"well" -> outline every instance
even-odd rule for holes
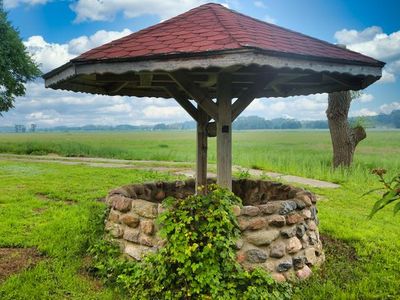
[[[260,180],[241,179],[232,181],[232,192],[242,199],[243,207],[234,206],[234,210],[242,233],[241,238],[237,243],[237,259],[245,268],[250,269],[260,267],[271,273],[275,279],[282,281],[296,277],[304,280],[311,275],[310,267],[322,263],[324,259],[321,242],[319,236],[316,203],[316,198],[310,191],[275,182]],[[158,229],[155,220],[159,213],[163,211],[162,201],[167,197],[183,198],[195,193],[195,180],[163,182],[128,185],[114,190],[109,193],[107,200],[110,210],[106,223],[106,229],[114,240],[118,242],[124,254],[133,259],[140,260],[146,253],[155,251],[164,244],[157,235]]]

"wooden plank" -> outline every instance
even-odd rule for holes
[[[231,74],[227,73],[220,73],[218,77],[217,88],[217,101],[218,109],[217,132],[217,184],[232,191],[232,94],[232,87]]]
[[[208,144],[206,128],[209,119],[207,114],[200,106],[196,109],[198,110],[197,133],[197,148],[196,171],[196,192],[200,194],[204,194],[207,190],[207,156]]]
[[[199,120],[199,113],[197,108],[190,102],[188,98],[181,94],[176,88],[172,87],[165,87],[165,89],[170,95],[173,98],[179,103],[181,107],[185,109],[185,110],[194,120],[198,122]]]
[[[241,113],[256,97],[258,92],[259,92],[265,88],[276,76],[277,75],[271,74],[263,74],[259,76],[258,76],[253,85],[243,92],[241,96],[239,96],[237,100],[235,102],[232,107],[232,121],[234,121]]]
[[[194,84],[189,75],[186,72],[178,70],[180,71],[175,71],[170,73],[170,75],[174,80],[190,97],[197,102],[202,109],[206,111],[208,115],[210,115],[216,121],[218,117],[217,109],[217,105],[212,101],[207,92],[202,89],[198,86]]]

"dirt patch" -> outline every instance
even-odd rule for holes
[[[336,239],[330,236],[321,234],[320,238],[324,247],[324,252],[325,252],[327,256],[331,256],[344,258],[349,261],[354,262],[358,260],[358,257],[355,249],[351,246],[342,240]]]
[[[77,201],[75,200],[69,199],[65,200],[54,198],[48,195],[41,193],[36,193],[36,197],[41,200],[46,201],[51,201],[62,202],[68,205],[73,205],[77,203]]]
[[[0,282],[4,281],[7,278],[12,275],[20,272],[29,267],[31,267],[38,263],[44,257],[34,248],[0,248]]]

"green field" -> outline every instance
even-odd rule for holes
[[[243,166],[331,181],[342,184],[340,189],[310,189],[322,198],[318,205],[321,231],[327,237],[326,248],[327,263],[309,280],[297,285],[294,299],[400,299],[400,215],[394,217],[390,208],[385,209],[368,221],[367,216],[376,198],[372,195],[361,198],[362,193],[380,185],[370,172],[371,168],[382,167],[389,170],[389,175],[393,175],[400,170],[400,131],[368,131],[368,138],[359,145],[356,152],[354,166],[349,170],[332,171],[330,166],[331,150],[329,132],[250,131],[234,133],[233,159],[235,164]],[[97,200],[105,195],[111,188],[130,183],[172,178],[170,174],[124,169],[100,168],[84,166],[69,166],[52,163],[15,162],[0,159],[0,246],[36,247],[44,255],[44,259],[34,267],[13,276],[0,284],[0,299],[124,299],[124,295],[110,287],[105,287],[86,273],[85,268],[87,264],[86,248],[91,241],[99,238],[98,224],[105,205]],[[0,153],[33,154],[38,155],[57,154],[63,156],[77,156],[193,162],[195,158],[195,132],[134,132],[130,133],[112,132],[93,133],[60,133],[0,134]],[[209,161],[215,162],[215,139],[210,139]]]

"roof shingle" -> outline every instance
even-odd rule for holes
[[[273,53],[277,55],[301,55],[318,59],[346,60],[361,63],[382,66],[381,62],[369,57],[287,29],[252,18],[226,8],[221,5],[211,3],[200,6],[166,21],[129,35],[86,52],[77,57],[73,61],[142,58],[148,58],[152,56],[166,56],[176,54],[193,54],[212,51],[237,50],[253,48]]]

